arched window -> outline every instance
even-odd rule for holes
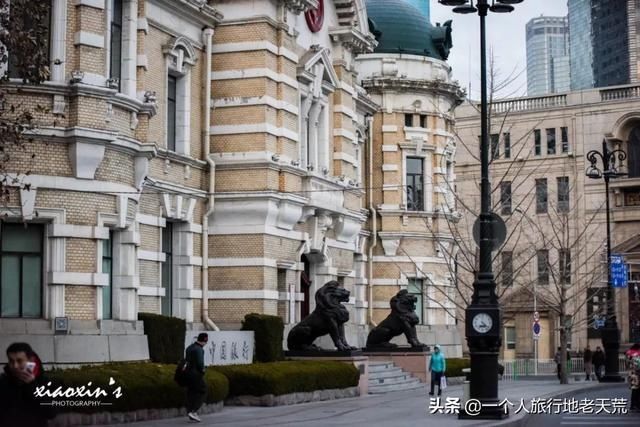
[[[630,178],[636,177],[640,177],[640,126],[639,126],[632,129],[630,133],[628,142],[627,151],[627,157],[628,173]]]

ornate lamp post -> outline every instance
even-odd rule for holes
[[[620,343],[620,332],[615,311],[615,293],[612,285],[611,274],[611,245],[610,222],[609,185],[609,180],[626,174],[618,172],[616,162],[622,163],[627,157],[626,153],[620,149],[609,151],[606,140],[602,141],[602,152],[595,150],[589,151],[586,157],[590,165],[586,171],[586,176],[593,179],[604,178],[605,184],[606,214],[607,248],[607,298],[605,327],[601,329],[601,338],[606,357],[605,362],[605,376],[601,377],[601,382],[621,382],[625,380],[619,374],[619,363],[618,358]],[[597,167],[598,157],[602,163],[602,171]]]
[[[495,291],[496,284],[492,270],[491,257],[494,235],[491,218],[491,188],[489,178],[489,142],[487,88],[486,29],[486,17],[489,11],[496,13],[506,13],[514,11],[513,5],[520,3],[524,0],[447,0],[438,0],[441,5],[454,6],[453,12],[462,14],[477,13],[480,19],[481,89],[481,209],[479,217],[480,225],[480,269],[473,284],[474,290],[471,303],[465,310],[465,333],[471,358],[470,399],[479,401],[482,405],[479,411],[466,407],[459,412],[459,418],[492,419],[500,419],[508,416],[504,408],[499,407],[498,386],[498,356],[501,345],[502,314]]]

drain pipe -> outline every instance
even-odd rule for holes
[[[205,45],[205,56],[203,77],[204,93],[204,125],[202,146],[203,156],[207,161],[209,168],[209,178],[207,210],[202,217],[202,236],[201,240],[202,244],[202,304],[201,308],[202,318],[205,328],[216,331],[220,330],[209,316],[209,306],[208,293],[209,289],[208,270],[208,238],[209,216],[213,214],[214,208],[215,174],[215,163],[210,157],[210,132],[211,98],[211,77],[212,38],[215,31],[211,28],[206,28],[203,32],[203,42]]]
[[[371,243],[369,247],[367,263],[368,261],[368,323],[374,327],[378,326],[373,320],[373,251],[377,244],[377,212],[374,207],[372,190],[373,176],[373,116],[367,117],[368,125],[368,142],[369,146],[368,155],[368,179],[369,209],[371,213],[372,223]]]

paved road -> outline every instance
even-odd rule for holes
[[[596,425],[600,427],[619,426],[640,426],[640,413],[636,412],[630,412],[623,414],[613,410],[612,401],[606,400],[607,411],[619,413],[607,413],[601,409],[602,404],[598,404],[598,399],[607,398],[605,399],[623,398],[628,400],[630,396],[630,392],[628,384],[625,383],[608,387],[600,387],[596,389],[578,392],[566,397],[566,399],[571,399],[575,398],[578,402],[586,398],[588,402],[594,400],[593,413],[578,413],[574,414],[568,413],[554,414],[528,415],[524,421],[524,426],[529,427],[578,426],[587,426]],[[624,406],[628,409],[628,403]]]

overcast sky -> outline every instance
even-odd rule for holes
[[[505,78],[515,70],[520,76],[506,89],[497,95],[501,97],[526,96],[526,56],[525,25],[530,19],[541,15],[550,16],[567,16],[567,0],[525,0],[521,3],[516,5],[514,12],[506,14],[489,13],[487,20],[487,47],[493,49],[498,71]],[[471,98],[480,99],[480,89],[479,16],[475,14],[464,15],[452,13],[452,7],[440,5],[437,0],[431,0],[430,11],[432,24],[453,19],[453,47],[448,60],[453,70],[453,77],[468,91],[471,83]]]

